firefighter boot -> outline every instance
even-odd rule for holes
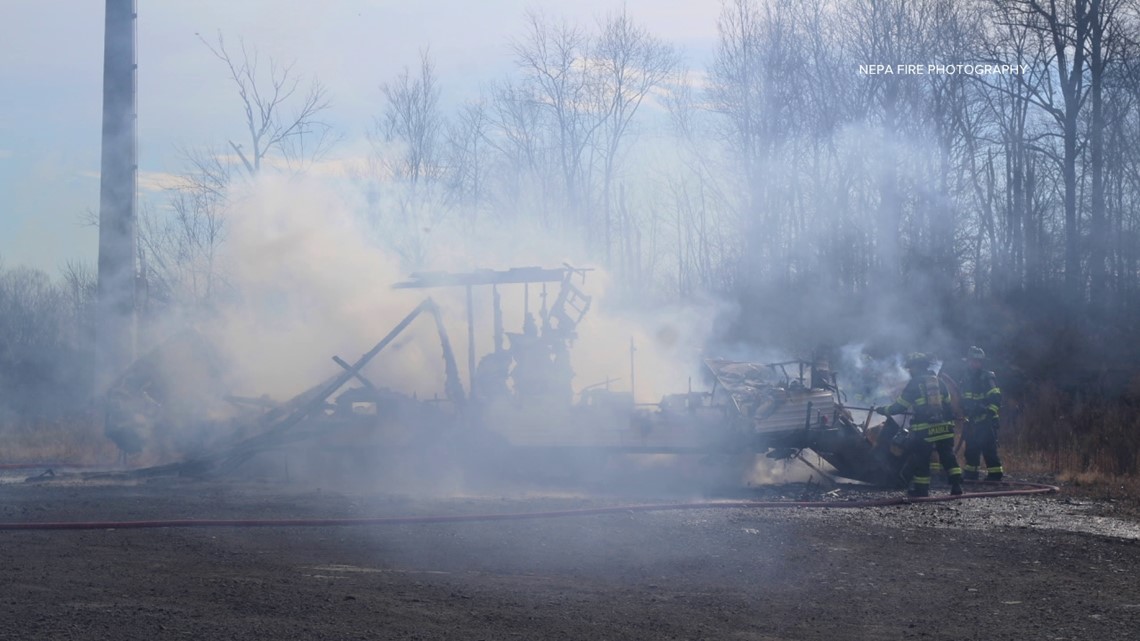
[[[1003,471],[997,471],[989,471],[984,479],[988,482],[998,482],[1002,481],[1003,477]]]
[[[975,481],[979,480],[980,476],[979,472],[976,466],[972,466],[968,464],[962,467],[964,470],[963,475],[963,479],[969,481]]]
[[[929,497],[929,485],[916,485],[911,487],[908,491],[908,497]]]
[[[954,468],[951,473],[949,479],[951,486],[950,494],[955,496],[963,494],[962,481],[963,475],[959,468]]]

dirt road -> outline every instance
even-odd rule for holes
[[[854,510],[722,509],[617,514],[523,521],[305,528],[300,527],[0,532],[0,639],[764,639],[1136,639],[1140,627],[1140,526],[1105,502],[1034,496]],[[0,484],[0,521],[129,520],[164,518],[290,518],[521,512],[644,502],[645,497],[589,498],[546,491],[529,495],[426,498],[251,483],[227,484],[167,480],[142,484],[102,483]],[[796,493],[797,487],[765,491]]]

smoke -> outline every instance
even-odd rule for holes
[[[236,393],[289,397],[339,369],[329,359],[335,353],[350,362],[377,342],[428,294],[440,305],[464,381],[468,381],[466,304],[464,288],[392,289],[393,285],[407,278],[410,269],[395,250],[377,242],[375,233],[351,200],[341,197],[329,181],[262,176],[233,195],[227,222],[228,235],[219,261],[235,296],[221,310],[209,333],[219,341],[233,366],[231,382]],[[638,399],[655,399],[666,392],[680,390],[698,370],[700,356],[722,307],[711,301],[646,314],[626,305],[610,274],[594,267],[586,251],[534,229],[518,226],[513,229],[466,234],[443,226],[434,230],[431,247],[419,268],[424,271],[465,271],[526,266],[559,267],[564,264],[593,269],[572,280],[592,301],[579,326],[571,353],[575,389],[611,380],[611,388],[630,389],[631,346]],[[365,371],[374,383],[423,397],[443,390],[440,345],[427,318],[418,321]],[[498,286],[506,332],[521,332],[525,314],[553,304],[560,284]],[[490,286],[479,286],[472,289],[476,359],[492,351],[493,303]]]
[[[287,180],[269,175],[256,180],[233,199],[229,215],[229,234],[221,259],[230,284],[238,296],[223,312],[213,334],[222,342],[234,365],[234,385],[239,390],[288,397],[338,371],[330,359],[335,354],[352,363],[420,302],[412,292],[390,289],[403,273],[397,259],[371,245],[346,203],[324,184],[314,180]],[[422,361],[428,345],[406,339],[381,357],[386,367],[368,369],[378,385],[400,380],[413,391],[421,392],[441,381]]]
[[[835,367],[841,387],[846,391],[850,404],[865,407],[880,405],[893,401],[909,379],[909,375],[904,367],[904,357],[898,353],[881,358],[876,358],[866,353],[866,343],[854,343],[843,346],[839,351],[840,358]]]
[[[439,305],[464,386],[469,394],[467,303],[465,288],[392,289],[413,270],[464,272],[525,266],[558,267],[564,264],[589,269],[571,280],[591,300],[570,348],[573,392],[597,386],[645,403],[685,389],[699,375],[702,355],[727,307],[713,299],[646,312],[628,300],[609,273],[596,267],[588,252],[573,243],[525,226],[464,232],[458,225],[437,224],[414,267],[367,214],[367,205],[330,177],[287,178],[267,171],[253,181],[233,185],[227,196],[225,240],[214,259],[227,287],[208,313],[193,316],[196,331],[209,339],[225,366],[217,378],[199,376],[201,386],[178,373],[203,369],[192,361],[205,355],[205,349],[164,354],[164,370],[183,399],[198,399],[204,418],[219,419],[220,393],[285,400],[342,371],[331,359],[334,354],[351,363],[378,342],[428,295]],[[392,442],[412,449],[377,466],[376,480],[386,486],[455,492],[464,481],[454,476],[460,459],[480,458],[482,467],[502,467],[500,454],[442,429],[434,431],[434,441],[406,431],[386,433]],[[444,395],[445,372],[437,330],[425,313],[362,371],[375,386],[421,399]],[[543,434],[548,443],[591,442],[562,406],[527,413],[508,406],[494,421],[502,433]],[[522,332],[525,317],[553,304],[561,284],[497,285],[506,335]],[[475,286],[471,297],[476,362],[493,350],[494,299],[491,286]],[[312,450],[288,454],[293,474],[328,479],[336,475],[336,458]],[[560,455],[559,462],[574,465],[595,481],[627,473],[622,464],[595,466]],[[617,429],[629,426],[629,409],[616,409],[591,428]],[[165,335],[176,334],[188,317],[174,314],[158,323]],[[359,449],[380,452],[386,445],[366,436]],[[425,484],[422,473],[429,469],[452,469]],[[233,429],[233,424],[214,422],[217,430]],[[181,438],[174,441],[200,443],[210,440]],[[181,365],[169,362],[173,355],[187,360]]]
[[[751,131],[750,113],[675,107],[674,119],[690,118],[693,129],[670,137],[647,126],[659,112],[638,115],[644,139],[624,142],[616,172],[579,153],[591,145],[544,152],[526,162],[498,153],[440,159],[441,147],[409,148],[398,140],[378,145],[362,191],[327,173],[289,180],[267,172],[228,193],[227,237],[219,262],[235,295],[219,308],[208,329],[232,363],[228,383],[235,393],[287,398],[338,371],[329,356],[355,360],[429,294],[440,304],[464,384],[471,380],[468,348],[479,358],[504,345],[492,345],[494,298],[490,286],[471,290],[474,344],[468,344],[467,295],[460,287],[416,291],[390,288],[413,271],[466,271],[529,266],[595,267],[616,245],[621,278],[597,269],[573,280],[593,301],[577,330],[570,358],[575,392],[597,384],[647,402],[688,388],[705,356],[764,362],[806,358],[840,344],[840,375],[860,397],[882,403],[904,379],[897,354],[915,350],[941,354],[959,351],[950,330],[953,268],[939,262],[955,243],[938,222],[954,204],[929,183],[938,172],[935,144],[909,126],[897,132],[873,118],[814,122],[806,100],[803,112],[770,105],[763,141],[723,144],[725,131]],[[423,318],[364,370],[370,381],[421,398],[443,392],[439,340]],[[498,286],[506,332],[521,333],[527,315],[552,304],[559,285]],[[542,149],[556,144],[554,121],[539,98],[513,102],[505,93],[490,108],[515,108]],[[684,303],[643,309],[644,291],[663,284]],[[467,132],[502,142],[521,132],[494,127]],[[434,97],[420,115],[443,127]],[[733,97],[712,91],[705,98],[731,109]],[[555,161],[579,158],[573,171]],[[771,78],[743,79],[766,87]]]

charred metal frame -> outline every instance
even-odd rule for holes
[[[392,289],[425,289],[441,287],[465,287],[468,348],[467,352],[469,389],[475,390],[476,354],[474,320],[473,287],[490,285],[492,289],[494,316],[493,339],[496,352],[502,349],[502,340],[504,333],[500,294],[496,286],[510,284],[524,284],[524,312],[529,314],[529,284],[542,284],[542,321],[547,324],[549,312],[546,307],[546,283],[557,282],[568,283],[571,277],[577,275],[584,281],[587,272],[593,271],[593,268],[577,268],[565,263],[560,268],[545,268],[534,266],[495,270],[486,269],[463,273],[433,272],[412,273],[409,280],[395,284]],[[569,306],[582,317],[589,308],[591,299],[574,289],[563,287],[551,310]]]

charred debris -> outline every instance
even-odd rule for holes
[[[454,273],[418,273],[393,287],[403,289],[463,288],[466,294],[468,382],[464,386],[439,305],[427,296],[376,344],[352,362],[332,356],[340,371],[285,402],[229,395],[208,385],[220,378],[211,368],[162,367],[165,362],[186,362],[180,356],[194,351],[198,362],[213,362],[206,342],[194,332],[181,333],[135,362],[106,394],[106,433],[127,457],[146,451],[177,461],[130,472],[132,476],[227,476],[259,456],[296,445],[369,465],[401,449],[452,441],[486,459],[547,461],[552,454],[599,460],[626,454],[694,455],[721,465],[740,465],[762,453],[773,459],[800,459],[821,474],[899,488],[909,481],[903,458],[890,442],[904,428],[890,420],[878,427],[856,421],[842,391],[826,358],[765,364],[712,359],[703,361],[706,390],[668,394],[655,403],[635,403],[631,392],[610,389],[619,380],[609,379],[574,391],[570,352],[593,299],[583,290],[589,270],[565,265],[558,268],[531,267]],[[444,383],[442,395],[423,399],[373,384],[363,370],[421,317],[431,321],[438,336]],[[491,287],[494,312],[490,351],[477,355],[473,301],[475,287]],[[506,332],[500,289],[521,284],[524,313],[520,332]],[[187,377],[217,404],[226,404],[238,416],[215,421],[207,416],[212,403],[186,403],[178,392]],[[802,455],[811,450],[831,467],[824,471]],[[630,389],[636,374],[631,341]]]

